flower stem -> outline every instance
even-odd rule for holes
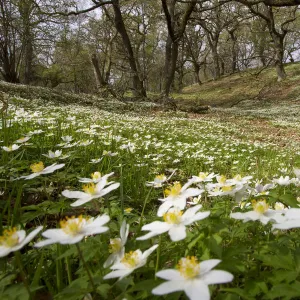
[[[17,252],[14,252],[16,260],[16,262],[19,268],[22,279],[22,280],[27,291],[29,296],[29,299],[32,299],[32,295],[30,289],[27,278],[21,259],[21,255],[20,251],[15,251]]]
[[[161,234],[159,237],[159,245],[157,249],[157,253],[156,264],[155,269],[155,273],[154,277],[156,281],[157,278],[156,275],[157,271],[158,273],[159,265],[161,250]]]
[[[94,282],[90,271],[82,254],[82,252],[78,244],[76,244],[76,247],[78,251],[79,256],[81,260],[86,271],[90,281],[93,288],[93,290],[96,294],[96,287]]]
[[[137,234],[139,234],[142,226],[143,224],[143,220],[145,208],[148,202],[149,197],[152,191],[152,186],[148,193],[144,201],[144,202],[140,218],[139,226],[138,229]]]

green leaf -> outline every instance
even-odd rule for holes
[[[127,291],[130,292],[142,291],[144,290],[150,292],[151,292],[152,289],[158,285],[158,281],[153,279],[149,279],[151,280],[146,280],[138,283],[136,284],[131,288]]]

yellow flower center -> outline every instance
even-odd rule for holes
[[[30,169],[31,169],[33,173],[37,173],[42,171],[45,168],[43,162],[38,162],[40,163],[37,163],[30,165]]]
[[[180,224],[181,222],[182,211],[176,210],[174,211],[165,213],[163,216],[164,221],[169,224]]]
[[[121,261],[124,264],[128,267],[130,268],[134,268],[140,261],[139,256],[139,254],[137,250],[135,251],[130,251],[129,253],[125,253],[125,254]]]
[[[227,192],[232,190],[232,186],[224,186],[221,188],[223,192]]]
[[[2,236],[0,236],[0,245],[4,247],[10,248],[15,246],[18,244],[19,238],[17,234],[17,231],[15,227],[9,230],[4,230]]]
[[[258,200],[260,201],[253,200],[252,202],[253,210],[258,213],[261,214],[263,214],[268,210],[269,206],[266,202],[266,200]]]
[[[94,183],[88,183],[90,184],[83,185],[83,191],[87,193],[92,195],[96,193],[96,187]]]
[[[106,150],[104,150],[102,154],[103,156],[108,154],[108,151]]]
[[[238,174],[233,178],[237,181],[241,181],[242,179],[241,175],[239,174]]]
[[[200,266],[196,257],[194,256],[191,257],[181,258],[177,266],[178,269],[182,276],[186,278],[186,279],[190,279],[195,277],[199,275],[200,271]]]
[[[166,190],[164,192],[166,196],[178,196],[180,194],[182,186],[181,185],[179,182],[175,182],[173,186],[168,189],[164,189]]]
[[[130,213],[133,209],[134,208],[127,208],[123,210],[127,213]]]
[[[99,172],[95,172],[91,174],[91,178],[94,180],[97,180],[101,178],[101,173]]]
[[[207,172],[200,172],[198,177],[202,180],[205,180],[207,178],[208,174]]]
[[[120,251],[122,247],[121,240],[120,238],[113,238],[115,239],[110,239],[110,243],[109,248],[110,248],[109,252],[112,253],[116,253]]]
[[[276,202],[274,207],[276,211],[277,210],[284,210],[285,208],[284,204],[280,203],[281,202]]]
[[[226,176],[222,175],[218,177],[217,180],[219,183],[224,184],[225,184],[226,180],[227,180]]]
[[[66,234],[74,236],[81,232],[82,228],[85,224],[87,220],[88,219],[83,218],[81,214],[78,218],[73,217],[69,218],[67,216],[66,220],[64,220],[60,221],[60,225],[63,230]]]

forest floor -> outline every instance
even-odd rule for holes
[[[226,76],[216,81],[207,81],[200,85],[196,84],[185,87],[181,93],[175,93],[171,95],[180,111],[175,112],[162,110],[159,104],[151,102],[123,102],[110,98],[101,98],[93,95],[65,93],[57,90],[39,87],[9,84],[0,81],[0,91],[4,92],[11,97],[16,97],[16,102],[22,102],[22,98],[27,99],[38,105],[61,105],[78,104],[84,106],[92,106],[102,110],[119,113],[125,113],[141,115],[152,115],[164,117],[166,115],[183,118],[203,120],[204,122],[208,120],[222,124],[228,128],[235,126],[234,135],[242,140],[263,141],[275,144],[281,147],[299,147],[300,141],[300,63],[286,64],[287,79],[281,82],[277,82],[275,69],[270,67],[260,71],[255,69]],[[210,106],[209,110],[199,114],[190,112],[194,107]],[[28,101],[24,101],[24,106],[28,105]]]

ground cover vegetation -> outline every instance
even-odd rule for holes
[[[189,118],[178,114],[141,116],[135,113],[119,114],[81,105],[47,105],[41,106],[41,102],[19,98],[9,98],[7,107],[3,114],[1,129],[1,235],[0,242],[1,268],[0,287],[1,299],[158,299],[162,297],[169,299],[200,299],[291,299],[299,297],[299,176],[300,153],[298,145],[291,143],[283,147],[270,141],[256,139],[255,134],[245,131],[244,135],[240,135],[245,122],[220,122],[207,118]]]

